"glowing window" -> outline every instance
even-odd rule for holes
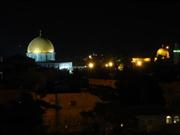
[[[180,117],[178,116],[174,116],[174,117],[173,123],[177,124],[176,123],[180,122]]]
[[[166,116],[166,124],[172,124],[172,117],[170,116]]]

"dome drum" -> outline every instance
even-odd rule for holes
[[[55,53],[27,53],[27,56],[33,59],[35,59],[36,62],[44,62],[51,61],[55,61]]]

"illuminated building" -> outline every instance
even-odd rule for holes
[[[110,61],[108,64],[110,68],[111,67],[114,65],[113,62]]]
[[[167,49],[161,48],[159,50],[158,48],[157,55],[157,56],[161,56],[166,58],[170,58],[169,53],[169,51]]]
[[[169,49],[168,51],[169,47],[170,46],[163,47],[162,45],[162,48],[159,48],[156,53],[155,61],[157,61],[159,59],[169,59],[170,58]]]
[[[121,63],[120,65],[119,63],[118,70],[123,71],[124,67],[124,64]]]
[[[49,68],[53,68],[56,69],[61,70],[65,69],[70,71],[71,73],[73,69],[73,67],[72,62],[68,62],[60,63],[55,61],[55,50],[53,45],[51,41],[47,39],[42,37],[41,30],[39,36],[33,39],[29,44],[27,50],[27,54],[26,52],[27,57],[34,59],[37,64],[43,67]]]

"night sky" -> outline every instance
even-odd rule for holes
[[[56,3],[48,3],[26,2],[15,2],[7,5],[1,5],[0,14],[0,40],[1,38],[0,53],[3,56],[9,56],[15,54],[24,54],[29,43],[34,37],[38,36],[39,30],[42,29],[44,36],[51,40],[54,45],[56,53],[56,58],[59,60],[70,60],[77,57],[87,55],[92,52],[99,53],[112,54],[120,56],[148,54],[154,53],[155,50],[160,47],[163,42],[180,42],[180,3],[176,2],[172,3],[150,2],[132,2],[120,3],[115,6],[108,6],[100,8],[64,8]]]

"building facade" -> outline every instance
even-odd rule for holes
[[[26,56],[35,60],[36,63],[41,66],[47,68],[52,68],[60,70],[68,70],[70,72],[74,71],[73,70],[73,66],[72,62],[57,62],[55,58],[55,50],[53,45],[51,41],[41,36],[41,32],[40,35],[32,40],[29,44],[27,50]]]

